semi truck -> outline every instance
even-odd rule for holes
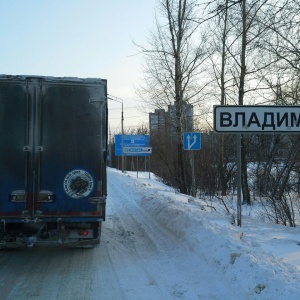
[[[86,78],[16,75],[0,75],[0,248],[43,247],[93,247],[99,245],[102,221],[105,221],[105,212],[107,192],[106,168],[108,123],[107,116],[107,81],[99,78]]]

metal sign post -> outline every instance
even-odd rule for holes
[[[190,150],[200,150],[201,148],[201,136],[199,132],[186,132],[184,133],[183,134],[183,142],[184,150],[189,150],[190,156],[191,171],[192,181],[192,196],[195,197],[196,195],[195,173],[194,168],[194,152]]]
[[[242,196],[241,177],[241,134],[237,134],[236,136],[237,140],[237,225],[241,227],[241,222],[242,218],[241,214],[242,208],[241,206],[242,202]]]
[[[150,155],[152,152],[152,147],[125,147],[124,146],[123,151],[126,157],[127,156],[133,156],[135,155],[137,159],[137,179],[138,177],[138,171],[139,173],[138,164],[138,157],[144,155],[146,160],[146,155]],[[149,167],[149,175],[150,173],[150,165]]]
[[[192,196],[195,197],[196,195],[196,190],[195,177],[194,162],[194,151],[190,151],[190,156],[191,168],[192,184]]]

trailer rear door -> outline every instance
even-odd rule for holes
[[[46,77],[28,77],[19,79],[0,81],[0,100],[1,166],[0,181],[1,192],[0,215],[8,217],[18,216],[27,217],[93,217],[98,216],[104,219],[105,205],[100,201],[101,197],[106,195],[106,150],[107,128],[106,81],[96,80],[59,79]]]

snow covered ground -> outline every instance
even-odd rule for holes
[[[10,300],[72,300],[208,300],[300,300],[300,294],[300,232],[298,227],[292,228],[264,223],[248,216],[243,216],[241,228],[231,224],[231,216],[225,213],[224,207],[218,203],[213,204],[177,193],[171,188],[158,181],[153,174],[143,173],[129,172],[124,173],[108,167],[108,184],[107,217],[103,224],[100,247],[92,249],[42,249],[36,248],[11,251],[0,251],[0,285],[1,299]],[[250,215],[244,206],[244,215]]]
[[[115,169],[110,169],[108,173],[113,173],[123,182],[122,187],[125,196],[133,192],[126,189],[135,186],[136,194],[139,195],[137,203],[165,228],[182,241],[194,255],[207,263],[210,267],[205,270],[208,284],[215,277],[222,279],[224,291],[219,291],[220,299],[300,299],[300,248],[299,244],[300,238],[300,227],[292,228],[279,225],[269,224],[260,221],[243,215],[241,228],[231,224],[231,216],[223,212],[222,205],[214,204],[216,211],[210,207],[209,203],[177,193],[171,188],[158,181],[152,173],[149,180],[149,173],[127,172],[123,174]],[[194,266],[193,257],[186,255],[185,260],[186,265]],[[211,299],[209,295],[206,296],[198,299]],[[228,294],[228,298],[223,296]]]

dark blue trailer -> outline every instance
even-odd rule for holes
[[[107,81],[102,79],[65,78],[41,76],[16,76],[0,75],[0,248],[7,248],[29,246],[69,246],[96,245],[100,243],[101,222],[105,220],[105,210],[107,190],[106,171],[107,141]]]

